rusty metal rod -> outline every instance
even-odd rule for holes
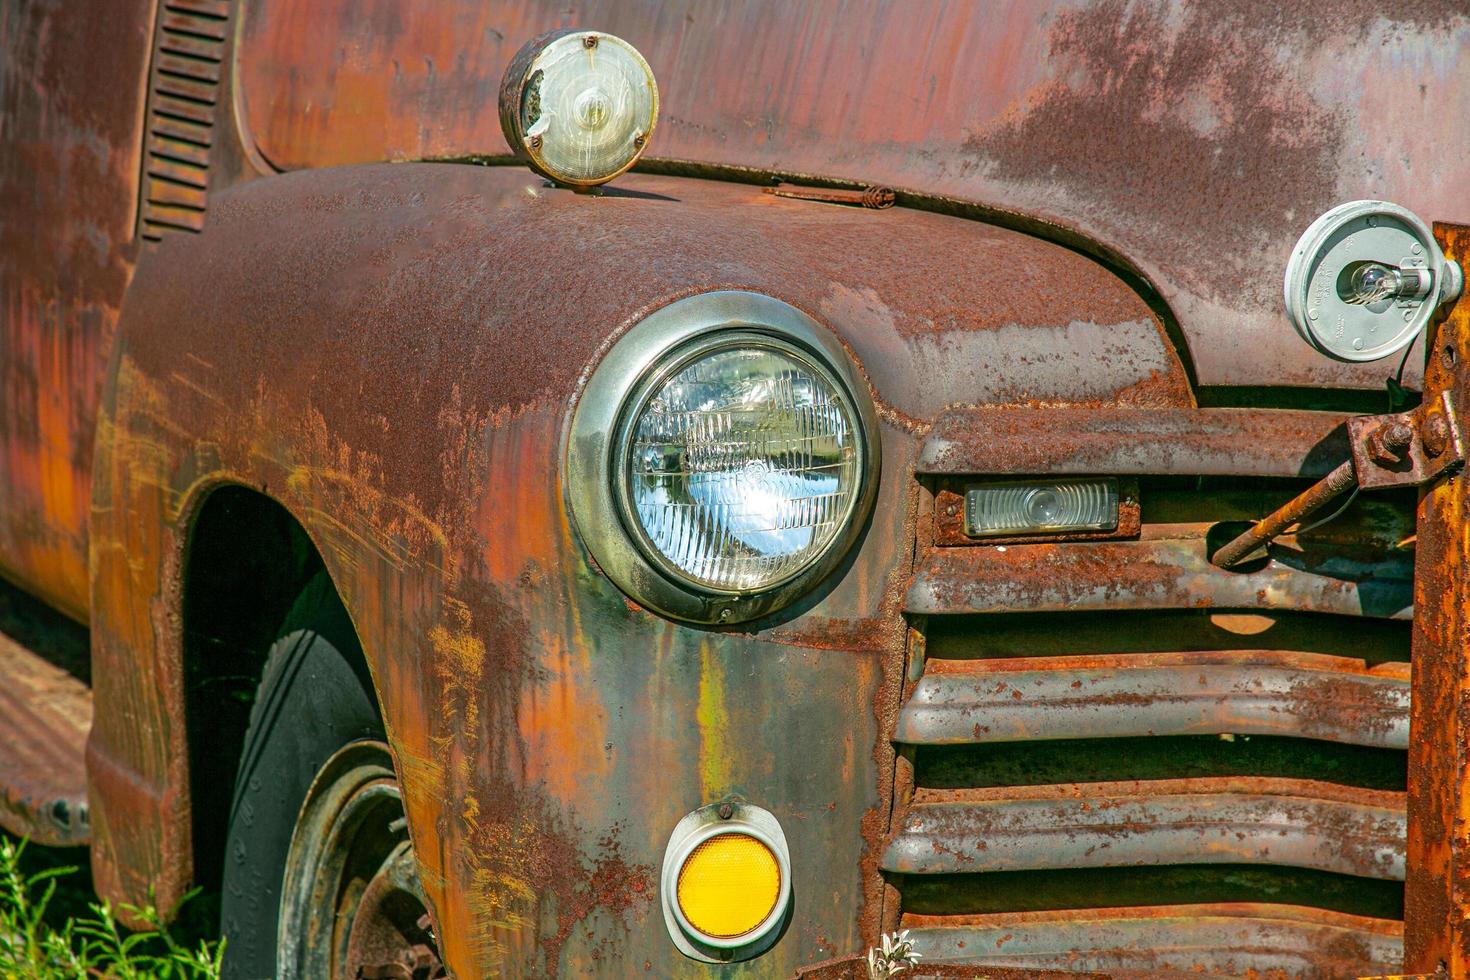
[[[764,192],[779,197],[839,204],[854,205],[872,209],[885,209],[893,206],[896,200],[896,193],[890,188],[876,185],[858,189],[795,187],[788,184],[764,188]]]
[[[1216,551],[1211,558],[1212,563],[1223,568],[1230,568],[1295,524],[1319,510],[1341,494],[1355,485],[1356,477],[1353,462],[1349,460],[1342,463],[1316,484],[1254,525],[1249,529]]]

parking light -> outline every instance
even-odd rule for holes
[[[1117,479],[1102,479],[991,483],[968,486],[965,495],[965,533],[973,538],[1083,531],[1110,531],[1118,528],[1119,488]]]

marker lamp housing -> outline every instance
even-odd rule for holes
[[[562,29],[542,35],[527,43],[513,58],[502,81],[498,104],[502,129],[512,152],[537,172],[559,184],[576,188],[589,188],[607,182],[629,169],[646,149],[656,124],[659,104],[657,86],[650,67],[638,51],[627,42],[606,32]]]

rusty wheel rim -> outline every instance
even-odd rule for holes
[[[428,980],[443,976],[409,837],[388,747],[379,741],[357,741],[342,748],[327,761],[312,784],[298,818],[285,867],[278,938],[278,969],[283,980]]]

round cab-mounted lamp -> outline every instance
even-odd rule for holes
[[[1392,356],[1412,344],[1440,308],[1460,297],[1464,277],[1458,265],[1445,257],[1424,220],[1401,206],[1381,201],[1363,200],[1342,204],[1318,218],[1301,236],[1288,262],[1285,279],[1285,306],[1299,335],[1323,354],[1347,362],[1366,362]]]
[[[603,184],[628,170],[643,153],[654,130],[658,112],[658,88],[648,63],[632,45],[613,35],[596,31],[561,29],[537,37],[520,49],[507,68],[500,90],[499,109],[503,133],[513,153],[537,173],[560,185],[585,190]]]

